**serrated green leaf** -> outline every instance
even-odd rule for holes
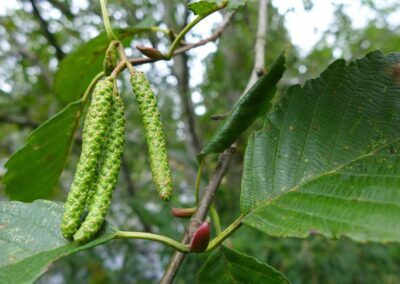
[[[245,156],[244,170],[242,182],[241,210],[245,217],[242,222],[274,236],[286,236],[305,237],[312,233],[319,233],[328,237],[346,236],[356,241],[398,242],[400,238],[400,157],[400,52],[386,56],[377,50],[358,60],[347,65],[343,60],[334,61],[317,79],[307,81],[303,87],[295,86],[290,88],[268,117],[265,128],[256,132],[250,137]]]
[[[259,262],[258,260],[252,257],[245,255],[222,245],[218,250],[212,253],[198,274],[198,283],[229,284],[234,283],[253,284],[263,283],[274,284],[284,284],[291,283],[279,272],[267,264]]]
[[[69,102],[77,100],[81,97],[94,76],[102,71],[104,55],[109,44],[109,40],[105,32],[104,32],[82,45],[75,51],[68,55],[61,63],[55,77],[55,91],[60,100],[64,102]],[[114,30],[115,35],[125,44],[134,34],[148,30],[148,28],[144,28],[131,28]]]
[[[26,283],[32,283],[42,275],[50,264],[61,257],[75,253],[107,242],[115,236],[116,230],[108,224],[105,225],[98,238],[84,245],[78,245],[63,238],[59,228],[63,212],[63,207],[62,203],[42,200],[38,200],[32,203],[10,202],[0,202],[0,283],[11,283],[15,284]]]
[[[82,103],[80,100],[66,106],[63,110],[46,121],[38,128],[31,133],[25,146],[12,155],[5,165],[7,171],[3,179],[6,193],[12,200],[31,201],[40,198],[46,198],[50,196],[56,186],[69,153],[74,136],[76,128],[78,124],[82,108]]]
[[[246,130],[254,121],[258,117],[266,113],[272,106],[271,101],[276,91],[276,85],[281,78],[286,69],[285,64],[285,57],[283,52],[273,63],[269,72],[260,77],[250,90],[237,102],[230,114],[202,150],[199,156],[212,153],[220,153],[222,152],[238,139],[242,132]]]

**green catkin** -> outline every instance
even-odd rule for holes
[[[79,229],[74,235],[74,240],[79,243],[84,243],[92,239],[98,232],[103,224],[111,202],[113,191],[117,183],[124,143],[125,118],[124,117],[124,106],[121,98],[117,95],[112,97],[112,105],[109,126],[107,133],[107,138],[103,151],[103,159],[99,171],[98,178],[90,205],[89,204],[88,214]]]
[[[93,182],[91,187],[89,190],[88,195],[86,199],[85,206],[85,210],[89,210],[89,205],[92,203],[93,197],[95,193],[96,186],[96,182],[98,178],[98,166],[93,177]],[[99,160],[100,161],[98,164],[101,162],[101,155],[104,155],[102,154],[101,153]],[[103,145],[102,149],[102,153],[103,153],[104,145]]]
[[[61,230],[64,237],[71,238],[79,227],[81,217],[84,211],[86,199],[92,186],[96,176],[96,171],[101,153],[103,141],[107,130],[107,124],[111,106],[111,100],[113,89],[113,80],[108,78],[98,82],[93,93],[91,103],[88,110],[84,125],[82,137],[82,150],[80,159],[77,165],[75,176],[65,205],[63,217],[61,223]]]
[[[131,77],[131,82],[133,90],[137,100],[142,117],[147,141],[150,160],[150,164],[153,178],[157,189],[159,192],[161,199],[168,201],[170,199],[172,192],[172,178],[168,160],[167,151],[164,134],[160,117],[160,113],[157,104],[156,97],[151,89],[150,84],[143,72],[136,71]]]

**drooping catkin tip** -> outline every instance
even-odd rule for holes
[[[171,197],[171,193],[166,192],[162,192],[161,194],[160,192],[160,198],[164,201],[169,201]]]
[[[76,243],[81,244],[85,243],[89,240],[88,238],[82,231],[79,230],[73,235],[73,239]]]
[[[61,227],[60,225],[61,232],[64,237],[64,238],[68,239],[72,239],[74,234],[74,230],[72,225],[71,227],[71,222],[66,222],[64,217],[62,220]]]

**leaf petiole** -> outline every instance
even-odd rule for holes
[[[92,91],[97,82],[104,76],[104,72],[99,72],[92,80],[89,85],[85,91],[85,92],[82,97],[82,102],[85,103],[88,97]]]
[[[221,243],[238,229],[240,228],[242,224],[242,220],[243,216],[242,215],[238,218],[215,238],[212,240],[210,242],[205,252],[209,252],[213,250],[218,247]]]
[[[110,41],[114,40],[118,40],[118,39],[113,32],[110,21],[109,16],[107,9],[107,0],[100,0],[100,4],[102,13],[103,25],[104,23],[105,30]]]
[[[156,234],[143,232],[125,231],[118,231],[112,239],[141,239],[150,240],[162,243],[171,247],[183,253],[191,253],[189,246],[181,243],[175,240],[165,236]],[[242,224],[242,220],[243,216],[242,215],[238,218],[215,238],[210,242],[205,252],[209,252],[213,250],[218,247],[221,243],[238,229],[239,229]]]
[[[207,157],[202,157],[197,173],[196,177],[195,186],[195,195],[196,207],[200,206],[199,205],[199,200],[200,186],[202,174],[206,158]]]
[[[125,231],[118,231],[114,237],[114,239],[141,239],[150,240],[162,243],[174,248],[179,251],[184,253],[188,253],[191,252],[188,245],[185,245],[175,240],[168,237],[156,234],[150,233],[141,232]]]
[[[169,49],[167,54],[164,57],[168,60],[172,58],[175,50],[183,39],[187,32],[188,32],[196,25],[205,18],[211,14],[224,8],[225,8],[228,2],[226,1],[225,1],[219,5],[214,9],[204,14],[199,15],[192,21],[184,27],[182,31],[178,34],[172,43]]]
[[[217,236],[221,234],[222,230],[221,229],[221,225],[219,215],[216,209],[214,204],[213,203],[210,207],[210,212],[211,218],[213,222],[215,228],[216,234]]]

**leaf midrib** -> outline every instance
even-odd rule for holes
[[[353,163],[372,156],[381,150],[399,141],[400,141],[400,136],[390,142],[383,145],[375,149],[369,153],[362,155],[351,160],[344,164],[333,169],[329,171],[324,172],[297,185],[288,190],[282,194],[276,196],[270,199],[266,199],[266,200],[260,203],[246,214],[242,214],[241,219],[242,220],[259,208],[269,203],[273,203],[276,200],[283,197],[289,193],[297,191],[302,187],[310,183],[325,177],[335,174],[342,169],[349,165]]]

